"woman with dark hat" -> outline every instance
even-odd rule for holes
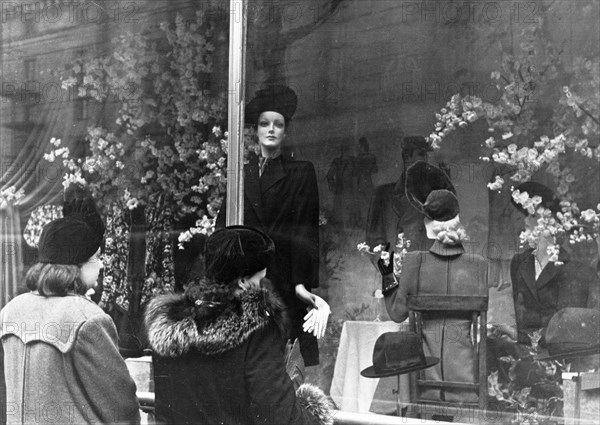
[[[153,351],[157,421],[168,424],[326,424],[331,423],[330,405],[319,388],[304,384],[295,391],[284,364],[285,329],[286,323],[283,306],[276,294],[260,286],[276,251],[273,241],[263,232],[244,226],[231,226],[217,231],[208,238],[205,250],[206,279],[191,284],[183,295],[163,295],[151,301],[146,312],[146,325],[149,341]]]
[[[276,253],[267,269],[267,276],[273,283],[275,289],[288,309],[292,323],[289,338],[299,338],[302,355],[307,366],[319,364],[317,338],[323,336],[330,309],[323,299],[311,293],[310,289],[318,287],[319,263],[319,200],[316,174],[313,164],[307,161],[296,161],[284,155],[282,151],[291,119],[296,109],[297,97],[294,91],[284,86],[275,85],[259,91],[245,108],[245,122],[256,127],[261,156],[250,155],[249,163],[245,166],[244,185],[244,224],[261,230],[272,238],[277,248]],[[222,208],[217,219],[217,228],[225,227],[225,208]]]
[[[528,334],[539,329],[545,329],[551,317],[560,310],[567,307],[574,307],[600,309],[598,296],[600,284],[597,274],[591,267],[570,258],[568,252],[561,247],[558,257],[561,266],[551,262],[547,247],[554,244],[551,236],[540,234],[539,238],[531,243],[535,244],[513,257],[510,265],[517,332],[506,332],[520,343],[530,345]],[[554,215],[560,211],[559,201],[549,187],[536,182],[526,182],[515,188],[521,193],[527,192],[528,198],[539,197],[541,201],[538,206],[550,211]],[[533,232],[538,223],[539,215],[537,211],[532,209],[528,210],[512,198],[513,205],[525,215],[525,229]],[[544,335],[539,343],[544,344]]]
[[[10,424],[55,423],[81,423],[132,424],[140,423],[139,406],[136,396],[136,387],[118,350],[116,329],[110,317],[83,294],[96,286],[99,273],[103,266],[99,257],[103,233],[89,223],[101,223],[100,217],[92,217],[92,210],[81,204],[71,206],[67,217],[52,221],[44,227],[40,238],[38,262],[29,269],[26,275],[26,284],[30,292],[20,295],[7,304],[1,312],[3,363],[1,380],[6,386],[6,400],[1,400],[6,409],[6,422]]]
[[[466,255],[462,242],[467,238],[459,217],[459,205],[454,189],[445,172],[420,160],[408,169],[406,179],[406,193],[411,205],[421,213],[428,238],[435,240],[429,251],[410,251],[404,260],[401,273],[395,278],[391,267],[379,263],[383,278],[383,290],[387,310],[393,321],[402,322],[408,317],[407,296],[422,294],[488,296],[488,264],[481,256],[473,254]],[[456,312],[432,312],[423,315],[425,355],[441,358],[440,364],[426,370],[426,379],[435,381],[474,382],[478,372],[474,369],[472,336],[470,330],[470,315]],[[422,392],[421,398],[435,400],[477,402],[477,394],[466,390],[430,389]]]

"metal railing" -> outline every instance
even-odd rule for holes
[[[409,425],[440,424],[439,420],[429,420],[382,415],[369,413],[368,414],[343,411],[336,410],[333,415],[334,425]],[[141,410],[147,413],[154,414],[155,397],[154,393],[150,392],[137,392]]]

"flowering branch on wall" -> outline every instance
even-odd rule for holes
[[[487,102],[476,96],[455,94],[436,116],[435,131],[430,134],[429,141],[434,149],[439,149],[442,142],[452,133],[481,119],[486,119],[489,134],[483,137],[481,161],[499,164],[498,173],[488,185],[489,190],[501,191],[509,180],[513,184],[510,189],[516,203],[532,203],[532,212],[537,212],[535,201],[528,198],[527,194],[515,191],[516,185],[530,180],[537,172],[544,171],[553,179],[557,196],[562,200],[561,210],[555,218],[548,212],[541,212],[536,230],[522,233],[520,242],[535,246],[541,234],[554,239],[553,252],[558,250],[557,238],[568,233],[571,244],[597,238],[600,207],[581,210],[576,201],[588,202],[597,198],[597,194],[591,193],[589,185],[581,184],[577,187],[578,173],[591,172],[597,180],[600,160],[600,62],[598,56],[577,58],[567,66],[561,59],[562,50],[554,45],[548,35],[546,17],[549,11],[548,7],[534,22],[524,26],[520,34],[515,35],[519,45],[517,53],[504,49],[500,68],[490,74],[500,95],[496,102]],[[498,42],[509,32],[491,34]],[[597,4],[590,3],[588,7],[598,8]],[[544,105],[551,106],[544,111]]]
[[[104,211],[108,213],[113,202],[123,200],[129,209],[147,205],[156,193],[163,195],[167,204],[176,206],[173,212],[175,221],[192,215],[214,217],[220,205],[225,189],[225,151],[222,133],[210,130],[225,118],[225,93],[210,89],[214,70],[213,62],[214,40],[225,36],[224,30],[216,28],[198,12],[194,20],[188,21],[178,14],[174,26],[164,23],[160,25],[159,35],[124,34],[113,40],[114,50],[111,55],[77,60],[69,67],[63,81],[63,88],[76,87],[80,94],[105,103],[116,97],[120,101],[115,131],[98,127],[89,127],[87,137],[90,154],[84,158],[75,160],[66,155],[63,147],[50,153],[48,159],[59,156],[68,161],[65,182],[84,180]],[[202,194],[193,189],[201,177],[207,183]]]
[[[12,186],[4,190],[0,191],[0,208],[4,208],[11,204],[13,204],[24,197],[24,193],[23,188],[17,191],[15,187]]]

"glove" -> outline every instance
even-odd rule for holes
[[[384,259],[380,257],[378,261],[377,260],[377,265],[378,269],[382,276],[385,276],[393,273],[393,267],[394,251],[389,251],[390,245],[388,241],[385,248],[382,252],[382,256],[389,256],[389,261],[384,261]],[[387,265],[384,263],[388,263]],[[386,254],[383,253],[388,253]]]
[[[315,307],[308,307],[308,312],[304,319],[303,330],[306,332],[311,333],[318,339],[324,336],[327,327],[327,323],[330,312],[330,308],[326,301],[325,301],[319,296],[312,294]]]

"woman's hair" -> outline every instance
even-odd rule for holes
[[[85,287],[81,279],[81,274],[80,267],[76,265],[71,265],[47,263],[36,263],[26,272],[25,282],[28,289],[32,291],[38,290],[39,294],[47,297],[54,296],[65,296],[70,293],[85,294]]]
[[[435,236],[436,239],[446,245],[456,245],[469,239],[465,229],[458,218],[458,215],[455,218],[445,222],[435,221],[431,221],[431,230]]]

